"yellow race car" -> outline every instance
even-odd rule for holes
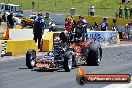
[[[22,26],[23,28],[27,26],[29,26],[33,27],[35,17],[30,17],[32,18],[27,17],[23,17],[22,20]]]

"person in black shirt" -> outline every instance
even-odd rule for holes
[[[33,31],[35,43],[36,42],[38,41],[38,48],[40,51],[40,44],[42,37],[42,36],[44,33],[44,31],[45,23],[40,14],[37,15],[39,16],[35,19],[34,24]]]
[[[3,22],[6,22],[6,16],[4,11],[4,15],[3,13],[2,18]]]
[[[122,18],[123,13],[123,9],[120,5],[119,10],[119,18]]]
[[[7,27],[13,29],[14,25],[13,13],[9,13],[11,14],[7,16]]]

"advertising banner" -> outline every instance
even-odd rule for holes
[[[94,43],[102,45],[116,44],[120,44],[118,42],[119,38],[118,40],[119,36],[118,38],[118,32],[112,31],[89,31],[91,32],[87,32],[88,39],[92,41]],[[61,33],[54,33],[53,37],[53,41],[54,45],[58,43],[60,39],[59,38],[59,34]]]
[[[118,32],[110,31],[94,31],[86,33],[88,34],[88,39],[89,39],[94,43],[102,45],[113,44],[117,44],[118,42]]]

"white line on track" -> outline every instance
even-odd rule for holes
[[[107,86],[103,87],[104,88],[132,88],[132,76],[131,78],[131,82],[127,84],[111,84]]]
[[[124,46],[122,47],[126,46],[124,47],[132,46],[132,44],[123,44],[119,45],[113,45],[107,46],[109,45],[105,46],[102,46],[102,48],[108,48],[116,47],[120,47]]]

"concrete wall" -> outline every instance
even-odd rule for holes
[[[38,50],[34,40],[7,40],[6,53],[6,55],[10,55],[14,56],[21,55],[25,55],[26,53],[29,49],[33,49],[37,51]]]
[[[2,42],[6,42],[5,41],[8,43],[5,45],[4,52],[5,50],[4,55],[10,55],[14,56],[21,55],[25,55],[26,53],[29,49],[33,49],[37,51],[38,49],[38,47],[36,45],[34,40],[4,40],[0,40],[0,58],[1,56],[1,52],[3,55],[2,50]]]
[[[48,32],[46,35],[46,36],[43,41],[42,46],[42,51],[51,51],[53,48],[53,32]]]
[[[17,29],[12,29],[14,30],[10,30],[9,37],[10,40],[33,40],[34,35],[33,34],[33,30],[31,29],[21,29],[23,30]],[[44,32],[43,39],[47,33],[48,33],[49,29],[45,29]]]

